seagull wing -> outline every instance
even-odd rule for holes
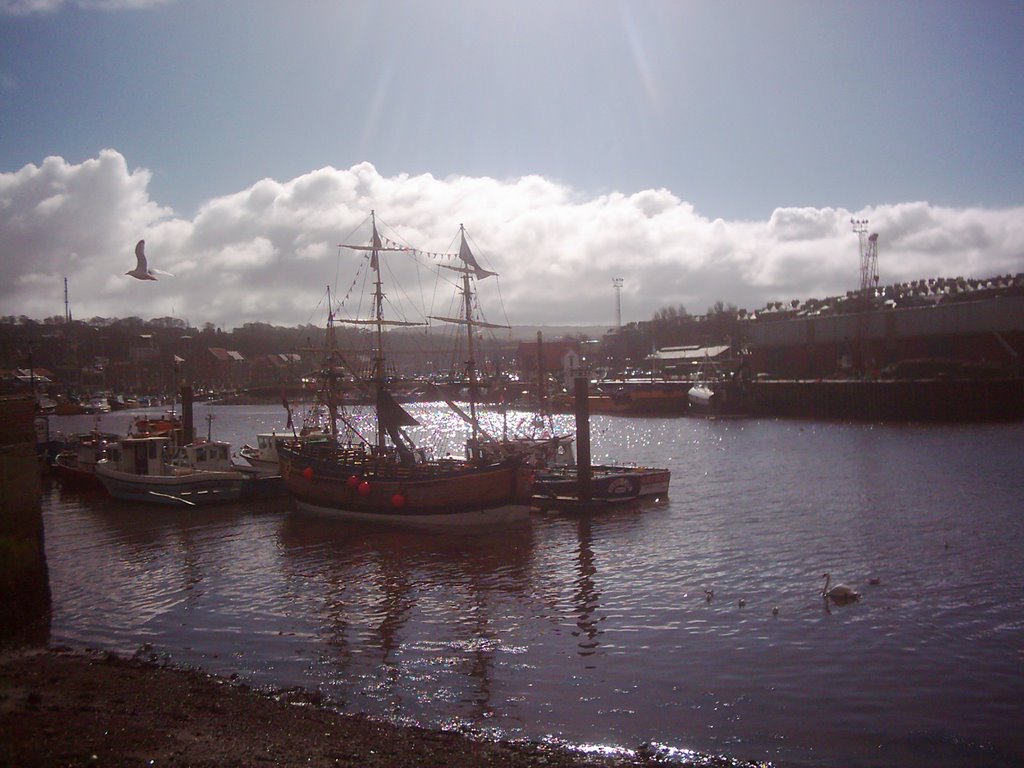
[[[137,270],[141,273],[147,272],[147,259],[144,251],[145,241],[140,239],[137,244],[135,250],[135,254],[137,258]]]
[[[174,276],[173,274],[165,271],[153,268],[149,270],[149,274],[158,274],[166,276]]]

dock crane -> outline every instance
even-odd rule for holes
[[[868,219],[859,220],[851,219],[854,232],[858,234],[860,247],[860,293],[862,297],[866,298],[872,295],[878,284],[879,280],[877,259],[878,255],[877,251],[878,233],[867,234]]]
[[[868,312],[872,309],[879,280],[878,269],[878,233],[867,234],[868,219],[851,219],[852,226],[859,239],[860,261],[860,287],[858,297],[859,309],[858,313],[856,347],[859,360],[857,367],[864,371],[871,367],[872,362],[867,337]]]

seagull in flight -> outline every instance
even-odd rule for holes
[[[173,276],[171,273],[156,269],[150,269],[147,265],[147,260],[144,249],[145,244],[145,240],[141,240],[136,244],[135,253],[137,260],[137,264],[135,269],[127,272],[125,274],[140,280],[157,280],[156,274],[169,276]]]

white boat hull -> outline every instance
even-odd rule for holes
[[[116,499],[146,503],[185,506],[197,506],[236,501],[242,497],[246,477],[241,472],[225,471],[200,471],[179,475],[140,475],[111,469],[100,462],[96,467],[96,475],[109,494]]]
[[[715,407],[716,393],[712,388],[706,385],[694,385],[688,392],[688,399],[692,408],[704,411],[710,411]]]

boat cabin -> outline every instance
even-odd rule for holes
[[[286,439],[283,435],[279,437],[275,432],[270,434],[261,434],[257,435],[257,448],[263,452],[276,451],[278,446]]]
[[[170,442],[168,437],[128,437],[120,439],[116,445],[108,449],[108,459],[116,470],[139,475],[165,475]]]
[[[171,462],[178,467],[188,467],[209,470],[233,469],[231,455],[230,444],[222,441],[201,441],[182,446],[174,456]]]
[[[172,454],[172,440],[166,436],[126,437],[119,440],[116,447],[109,451],[111,465],[119,471],[139,475],[159,475],[176,474],[193,469],[212,470],[229,470],[233,468],[230,452],[230,444],[222,441],[202,441],[183,446]]]
[[[518,455],[522,457],[527,465],[535,467],[572,467],[576,464],[574,448],[574,435],[557,435],[553,437],[539,438],[516,438],[497,441],[478,441],[477,445],[481,457],[487,461],[496,461],[509,456]],[[467,459],[472,455],[474,445],[473,441],[467,441]]]

